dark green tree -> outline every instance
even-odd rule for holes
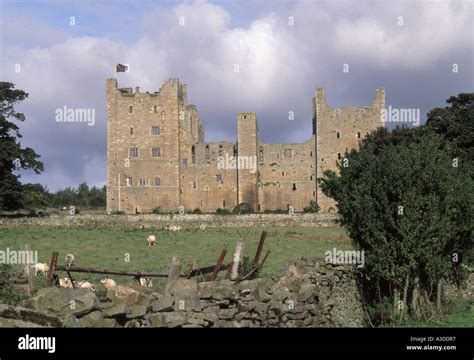
[[[24,114],[16,112],[14,106],[27,98],[28,94],[22,90],[14,89],[14,84],[7,82],[0,82],[0,209],[7,210],[15,210],[22,207],[22,186],[19,180],[20,175],[14,174],[15,170],[24,169],[33,169],[37,174],[43,171],[43,164],[38,159],[40,156],[32,149],[28,147],[24,148],[20,144],[19,140],[22,136],[17,125],[10,120],[22,121],[26,120]]]
[[[432,301],[436,301],[440,309],[440,290],[438,286],[444,279],[460,283],[466,275],[461,265],[464,254],[472,247],[474,216],[474,183],[472,178],[466,174],[466,165],[452,163],[457,149],[423,126],[418,129],[399,129],[390,133],[384,129],[380,129],[369,135],[362,143],[359,151],[354,150],[345,154],[347,167],[338,164],[339,175],[332,171],[326,171],[320,182],[324,193],[335,199],[344,225],[357,248],[365,251],[365,266],[358,270],[365,300],[373,307],[389,302],[400,319],[409,312],[416,319],[428,314]]]
[[[467,162],[467,168],[471,176],[474,177],[474,93],[462,93],[457,96],[452,96],[446,102],[450,105],[444,108],[436,108],[429,112],[427,116],[427,128],[432,131],[442,136],[444,140],[455,146],[457,150],[455,154],[459,156],[459,161]]]

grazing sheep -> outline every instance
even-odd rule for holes
[[[77,282],[77,286],[80,288],[85,288],[90,290],[95,291],[95,286],[88,281],[84,280]]]
[[[102,279],[101,282],[105,288],[109,289],[110,288],[115,287],[117,286],[116,282],[112,279],[106,277]]]
[[[59,278],[59,286],[62,288],[73,288],[73,285],[70,279],[68,278]]]
[[[206,229],[206,225],[205,224],[201,224],[199,228],[201,229],[199,230],[205,230]]]
[[[42,276],[47,276],[49,269],[49,265],[46,263],[36,263],[35,266],[35,276],[37,276],[38,272],[42,273],[44,275]]]
[[[138,280],[139,285],[145,287],[153,287],[153,285],[151,277],[140,277]]]
[[[74,265],[75,259],[74,255],[72,254],[67,254],[65,257],[65,262],[67,267],[70,267]]]
[[[156,246],[156,239],[154,235],[148,235],[147,239],[146,239],[148,243],[148,245],[149,247],[154,246]]]
[[[170,225],[168,228],[169,231],[173,231],[173,232],[182,230],[182,227],[180,226],[174,225]]]

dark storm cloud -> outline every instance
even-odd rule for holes
[[[119,62],[131,64],[131,73],[117,75],[119,86],[140,86],[143,91],[156,91],[168,77],[177,77],[188,86],[188,100],[196,105],[205,123],[206,141],[236,140],[236,115],[238,111],[256,111],[262,140],[269,142],[302,142],[311,136],[311,100],[316,87],[325,86],[328,103],[334,107],[370,104],[375,95],[375,87],[386,87],[387,105],[403,108],[421,108],[422,116],[433,107],[444,106],[445,99],[460,92],[472,91],[473,77],[472,68],[473,20],[472,7],[466,2],[369,2],[365,3],[308,1],[279,3],[273,6],[256,2],[246,6],[235,3],[219,5],[199,1],[192,3],[147,9],[146,13],[136,17],[133,28],[142,31],[120,41],[120,34],[129,29],[120,27],[112,36],[105,36],[103,31],[91,37],[91,24],[87,24],[88,36],[61,32],[52,41],[16,46],[25,35],[24,31],[10,30],[4,41],[2,68],[3,78],[30,92],[30,98],[21,107],[28,119],[23,128],[24,142],[42,154],[46,169],[42,176],[23,175],[24,181],[40,181],[53,189],[83,182],[98,184],[105,183],[105,79],[113,76],[114,63]],[[55,123],[53,111],[64,106],[94,108],[96,112],[96,125]],[[51,32],[51,24],[46,24],[39,18],[27,20],[37,22],[36,35]],[[14,72],[14,64],[22,64],[22,72]],[[293,122],[287,118],[291,110],[295,115]],[[342,72],[344,64],[349,65],[349,73]],[[453,64],[457,64],[459,72],[453,72]],[[108,20],[99,27],[104,30]]]

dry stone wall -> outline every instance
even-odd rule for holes
[[[337,214],[297,214],[293,215],[277,214],[222,215],[207,214],[203,215],[159,215],[152,214],[148,215],[85,215],[63,216],[35,217],[13,218],[0,217],[0,225],[19,226],[27,225],[32,226],[70,227],[117,228],[165,228],[167,224],[174,225],[180,225],[184,230],[200,228],[202,224],[206,228],[239,227],[263,227],[286,226],[296,226],[311,227],[332,226],[336,225],[339,218]]]
[[[182,279],[167,285],[165,289],[155,288],[139,288],[120,285],[98,294],[86,289],[71,289],[49,288],[41,289],[35,297],[24,302],[22,307],[14,308],[0,305],[0,326],[27,326],[33,324],[40,326],[86,327],[359,327],[364,326],[364,314],[359,298],[352,270],[348,267],[322,264],[310,259],[300,259],[290,264],[283,275],[272,279],[264,279],[248,280],[237,283],[227,280],[199,283],[194,280]]]

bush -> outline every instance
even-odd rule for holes
[[[248,203],[240,203],[233,209],[233,213],[236,214],[249,214],[254,212],[254,210],[250,204]]]
[[[244,256],[240,264],[238,269],[238,273],[239,277],[242,277],[248,274],[257,264],[254,259],[250,259],[248,256]],[[256,271],[253,274],[247,278],[249,280],[257,278],[259,274],[260,270],[260,269]]]
[[[114,210],[116,211],[112,211],[111,214],[114,215],[124,215],[125,213],[126,212],[122,211]]]
[[[8,264],[0,264],[0,303],[8,304],[10,305],[14,305],[26,297],[21,293],[19,292],[12,282],[13,270],[12,266]]]
[[[288,211],[284,209],[276,209],[270,210],[272,209],[267,209],[263,211],[263,213],[268,214],[288,214]]]
[[[320,211],[320,207],[315,200],[311,200],[309,205],[303,209],[303,212],[306,213],[317,213]]]
[[[198,208],[196,208],[189,213],[191,214],[203,214],[202,210]]]
[[[153,214],[161,214],[161,210],[160,207],[155,207],[152,211]]]
[[[216,210],[216,214],[223,215],[227,215],[231,214],[231,211],[227,209],[219,208],[217,209]]]

